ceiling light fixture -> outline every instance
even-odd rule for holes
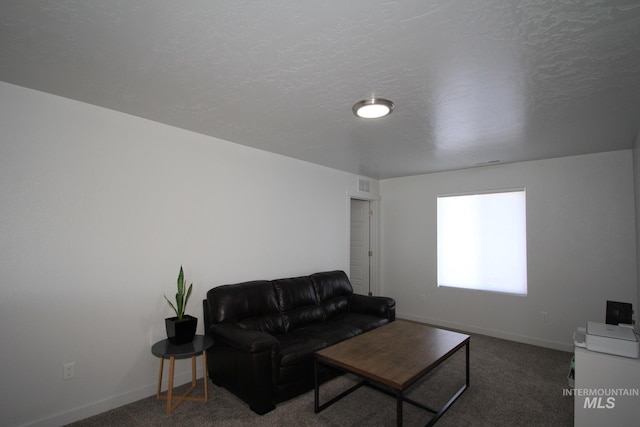
[[[380,118],[388,115],[394,110],[394,104],[390,100],[379,98],[372,98],[360,101],[355,104],[352,109],[353,113],[358,117],[367,119],[374,118]]]

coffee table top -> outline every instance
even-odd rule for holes
[[[398,390],[405,389],[467,343],[471,337],[467,335],[409,321],[396,320],[388,324],[319,351],[314,354],[320,361],[337,366],[364,377],[381,383]]]

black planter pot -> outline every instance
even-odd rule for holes
[[[177,317],[166,318],[165,321],[167,336],[170,343],[177,345],[192,342],[195,336],[197,324],[197,318],[185,314],[182,321],[179,321]]]

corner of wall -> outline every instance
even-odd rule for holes
[[[638,261],[638,255],[640,255],[640,131],[633,145],[633,166],[634,188],[635,205],[636,225],[636,250],[637,272],[636,281],[637,279],[637,297],[636,306],[634,312],[635,312],[636,330],[638,330],[638,313],[640,313],[640,261]]]

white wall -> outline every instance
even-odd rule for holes
[[[382,292],[397,299],[397,316],[416,320],[566,350],[572,350],[572,331],[587,320],[605,322],[606,300],[638,302],[636,270],[635,228],[632,150],[528,162],[385,180],[380,183],[382,222]],[[439,287],[436,282],[436,198],[438,194],[503,189],[525,186],[527,199],[528,259],[528,293],[526,297]],[[541,312],[548,312],[548,322],[542,321]]]
[[[152,342],[165,338],[164,318],[173,315],[162,296],[173,295],[180,264],[184,266],[187,281],[194,282],[194,294],[186,311],[199,318],[198,333],[202,333],[202,298],[210,287],[247,280],[278,278],[331,269],[348,269],[347,194],[355,190],[356,176],[35,91],[0,83],[0,263],[2,296],[0,302],[2,413],[3,425],[61,425],[155,393],[159,361],[149,353]],[[62,382],[62,364],[75,361],[75,379]],[[189,380],[189,363],[178,365],[178,378]]]

